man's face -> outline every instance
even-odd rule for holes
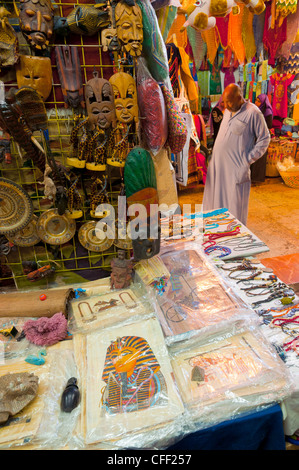
[[[231,112],[237,112],[240,108],[242,104],[243,100],[241,95],[236,93],[227,93],[229,94],[224,94],[223,98],[223,102],[226,109]]]

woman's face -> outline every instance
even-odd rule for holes
[[[261,102],[259,98],[256,98],[256,99],[255,103],[257,107],[260,107],[261,106]]]

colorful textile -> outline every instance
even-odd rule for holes
[[[160,30],[157,18],[154,10],[149,0],[136,0],[137,5],[139,6],[142,12],[143,30],[142,54],[145,58],[150,72],[155,80],[160,81],[166,81],[169,76],[169,72],[166,48]]]
[[[205,56],[207,52],[207,48],[206,44],[203,39],[200,31],[196,30],[192,27],[191,26],[187,26],[187,34],[190,45],[192,49],[193,56],[195,65],[197,71],[199,70],[201,66]]]
[[[269,65],[274,66],[275,64],[275,60],[278,51],[286,39],[286,29],[287,23],[285,19],[280,26],[279,20],[275,20],[273,27],[271,27],[271,17],[273,21],[273,18],[271,8],[271,4],[267,3],[266,7],[264,32],[263,35],[263,42],[265,47],[268,51],[269,56],[268,61]]]
[[[231,12],[229,16],[228,37],[228,45],[234,53],[240,65],[245,63],[246,54],[244,44],[242,38],[242,25],[243,17],[244,5],[240,5],[240,13],[237,15],[233,15]]]
[[[177,7],[171,6],[167,6],[169,7],[164,7],[162,8],[158,11],[156,13],[158,20],[159,25],[162,35],[164,42],[167,39],[169,31],[176,16],[177,12]]]
[[[287,35],[286,40],[283,44],[280,51],[281,55],[288,59],[289,56],[291,52],[292,45],[297,42],[296,39],[297,32],[299,31],[299,8],[297,8],[296,13],[292,14],[293,15],[288,15],[287,20]]]
[[[265,15],[266,11],[265,10],[259,15],[254,15],[253,22],[253,31],[256,47],[256,54],[258,58],[260,57],[261,53],[263,50],[263,39],[265,20]]]
[[[228,44],[228,31],[229,19],[229,15],[226,15],[228,16],[222,18],[218,17],[216,19],[216,29],[218,33],[220,43],[223,49],[227,49],[226,48]]]
[[[164,84],[161,87],[166,105],[168,125],[168,137],[166,142],[169,146],[172,153],[178,153],[182,151],[186,142],[187,136],[187,129],[185,121],[172,94],[171,94]]]
[[[246,7],[243,11],[242,26],[242,38],[245,49],[246,58],[247,62],[251,62],[256,53],[256,45],[254,35],[253,26],[253,22],[254,14],[250,12],[251,11],[247,8]]]
[[[213,64],[215,60],[217,53],[219,45],[219,39],[217,31],[215,27],[211,28],[211,29],[204,31],[201,32],[203,39],[207,45],[207,57],[210,63]]]
[[[202,153],[198,152],[196,152],[196,158],[197,168],[201,171],[202,177],[202,181],[204,185],[206,181],[207,169],[205,157]]]
[[[276,10],[276,17],[279,21],[278,22],[279,26],[281,25],[284,19],[285,18],[289,15],[295,13],[297,9],[297,0],[275,0],[276,4],[275,6]]]
[[[288,104],[287,89],[296,76],[288,73],[278,74],[280,73],[276,73],[270,76],[270,82],[274,88],[273,101],[272,100],[273,115],[282,118],[286,118],[288,113]]]
[[[186,21],[185,15],[181,13],[177,13],[177,15],[173,22],[168,34],[166,42],[167,43],[173,42],[174,38],[172,37],[175,36],[175,39],[177,46],[184,48],[186,47],[187,43],[187,33],[186,28],[184,31],[180,31],[183,25]]]
[[[209,63],[210,75],[210,80],[209,84],[210,90],[210,95],[215,95],[220,94],[222,93],[221,84],[220,67],[215,62],[213,65]]]

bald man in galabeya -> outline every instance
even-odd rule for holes
[[[263,115],[256,105],[244,99],[240,87],[235,84],[231,84],[223,91],[223,98],[225,109],[223,119],[215,142],[211,159],[209,164],[203,199],[203,210],[208,211],[223,208],[227,208],[232,215],[245,225],[247,221],[250,189],[251,185],[250,174],[250,165],[264,155],[268,148],[270,141],[270,134]]]

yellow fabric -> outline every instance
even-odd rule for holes
[[[198,98],[198,92],[197,88],[190,71],[189,64],[189,57],[188,55],[182,47],[178,47],[180,54],[182,62],[180,69],[180,75],[184,85],[187,92],[188,98],[190,102],[190,107],[193,112],[194,106],[197,106]]]
[[[233,16],[231,12],[229,16],[228,35],[228,45],[231,48],[240,64],[242,66],[245,62],[245,58],[246,56],[244,44],[242,38],[242,28],[243,14],[245,6],[240,4],[240,11],[239,15],[234,15]]]
[[[250,12],[248,8],[243,9],[242,33],[242,38],[245,49],[246,58],[247,62],[251,62],[252,58],[255,56],[256,52],[256,46],[253,29],[253,22],[254,14]]]
[[[206,42],[207,46],[207,57],[210,63],[212,64],[214,63],[217,52],[219,45],[219,36],[216,27],[211,28],[211,29],[204,31],[201,32],[203,40]]]

